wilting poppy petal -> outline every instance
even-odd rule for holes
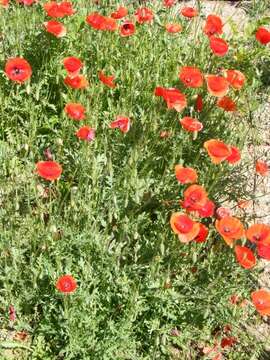
[[[237,204],[237,208],[238,207],[241,209],[246,209],[251,203],[251,201],[247,200],[239,200]]]
[[[230,146],[231,152],[231,153],[226,159],[230,164],[234,164],[240,161],[241,159],[241,154],[238,148],[234,146]]]
[[[152,21],[154,17],[154,15],[151,9],[147,8],[148,7],[144,7],[136,10],[135,15],[138,23],[142,24],[143,23]]]
[[[270,42],[270,30],[269,32],[266,28],[262,27],[259,27],[256,32],[256,38],[261,44],[266,45]]]
[[[222,207],[220,207],[216,209],[216,217],[219,219],[221,219],[225,217],[231,216],[231,210],[228,208]]]
[[[58,38],[60,38],[66,35],[66,30],[65,26],[61,23],[57,21],[51,20],[50,21],[44,22],[44,26],[47,32],[53,35]]]
[[[179,121],[183,128],[188,131],[193,132],[197,132],[202,130],[203,128],[203,124],[196,119],[189,117],[184,117]]]
[[[192,7],[185,7],[181,9],[181,13],[184,17],[191,18],[195,17],[199,14],[198,13],[197,9],[196,9]]]
[[[179,78],[183,83],[186,87],[197,88],[201,87],[203,84],[203,76],[201,72],[198,68],[194,67],[186,66],[188,67],[182,67],[179,74]]]
[[[210,37],[210,47],[213,52],[216,56],[222,57],[226,55],[229,49],[229,47],[227,43],[224,39],[215,37],[211,36],[213,37]]]
[[[182,26],[179,24],[173,23],[169,23],[168,25],[167,23],[165,27],[167,32],[172,33],[177,33],[181,31],[182,31]]]
[[[205,205],[208,200],[206,191],[202,186],[198,185],[190,185],[184,192],[184,198],[183,207],[189,210],[190,211],[195,211],[200,209]]]
[[[121,132],[126,133],[129,131],[130,127],[130,119],[126,117],[118,116],[116,120],[110,123],[109,127],[113,129],[115,128],[119,128]]]
[[[266,245],[262,243],[257,243],[257,252],[258,256],[264,259],[269,260],[270,260],[270,244]]]
[[[194,238],[194,241],[198,243],[202,243],[205,242],[208,236],[209,231],[207,227],[203,224],[199,223],[201,224],[199,224],[200,228],[198,235]]]
[[[226,70],[225,75],[225,76],[227,80],[234,89],[239,90],[242,88],[245,82],[245,77],[243,73],[238,70]]]
[[[59,179],[62,173],[62,168],[60,164],[54,161],[41,161],[37,163],[36,164],[36,171],[39,176],[47,180],[49,180],[51,181]]]
[[[236,245],[235,248],[236,259],[242,267],[246,269],[250,269],[254,267],[256,264],[256,259],[254,253],[248,247]]]
[[[230,156],[232,152],[230,147],[225,144],[225,143],[219,140],[212,139],[210,140],[209,140],[204,143],[204,147],[207,151],[209,156],[210,156],[211,160],[214,164],[218,164],[225,160]]]
[[[229,216],[228,216],[216,221],[215,224],[216,229],[223,238],[228,245],[232,245],[235,240],[241,239],[244,235],[245,233],[244,228],[241,222],[241,221],[236,218]]]
[[[84,76],[82,75],[78,75],[74,77],[67,76],[64,80],[64,83],[69,86],[75,89],[83,89],[87,87],[88,86],[88,82]]]
[[[230,97],[226,96],[223,97],[218,99],[217,104],[217,106],[229,112],[233,112],[237,110],[237,107],[235,103]]]
[[[257,245],[260,243],[264,244],[265,245],[270,245],[270,226],[265,224],[252,224],[246,231],[246,237],[252,242],[256,243]]]
[[[68,103],[67,105],[66,103],[65,110],[66,114],[71,118],[75,120],[83,120],[85,117],[85,108],[79,103]]]
[[[200,217],[204,218],[208,217],[212,217],[214,215],[215,209],[215,205],[213,201],[209,200],[207,200],[207,201],[199,210],[198,208],[198,213]]]
[[[76,290],[77,286],[76,280],[70,275],[63,275],[57,280],[56,285],[57,290],[58,290],[63,293],[65,293],[65,294],[74,292]]]
[[[175,174],[178,181],[183,184],[194,183],[197,181],[198,176],[196,170],[195,170],[192,168],[188,167],[184,167],[180,165],[176,165],[175,168]]]
[[[218,16],[214,15],[210,14],[212,15],[208,15],[203,29],[204,33],[208,36],[211,36],[215,34],[222,34],[223,32],[223,24],[221,18]]]
[[[257,160],[256,165],[256,172],[262,176],[268,176],[269,172],[269,168],[266,162],[259,160]]]
[[[135,24],[134,24],[131,22],[127,21],[123,23],[120,28],[120,34],[123,38],[124,37],[130,36],[134,34],[136,30]]]
[[[212,95],[218,97],[222,97],[226,95],[229,90],[229,83],[225,78],[221,76],[211,75],[207,75],[206,78],[208,92]]]
[[[92,128],[88,126],[82,126],[76,133],[76,135],[79,139],[89,141],[89,142],[94,140],[95,138],[95,129]]]
[[[80,71],[83,66],[83,64],[80,59],[79,59],[75,57],[68,57],[63,59],[63,64],[68,73],[68,74],[70,77],[74,77],[78,75]]]
[[[118,11],[114,12],[111,14],[111,18],[116,19],[121,19],[128,15],[128,9],[126,7],[122,6],[121,6],[116,10]]]
[[[10,58],[6,63],[5,68],[5,72],[8,78],[13,81],[20,83],[24,82],[30,78],[32,74],[32,70],[30,64],[23,58]]]
[[[270,315],[270,292],[266,290],[262,289],[261,289],[251,293],[251,297],[253,304],[258,312],[263,316],[266,315]]]
[[[185,95],[181,93],[178,89],[174,88],[167,88],[157,87],[155,90],[155,95],[163,97],[167,104],[167,107],[170,109],[174,108],[177,112],[179,112],[183,110],[187,105],[187,103]]]
[[[172,7],[175,3],[176,0],[163,0],[163,5],[168,8]]]
[[[106,76],[101,70],[98,75],[100,81],[106,85],[111,88],[115,88],[116,86],[117,85],[113,82],[115,77],[114,75],[110,76]]]

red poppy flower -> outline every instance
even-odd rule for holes
[[[61,18],[66,16],[70,16],[74,14],[76,12],[75,11],[72,6],[72,3],[67,1],[64,1],[60,3],[58,3],[54,1],[43,4],[43,7],[48,16],[56,18]]]
[[[196,223],[185,214],[177,212],[172,214],[170,219],[170,223],[171,227],[174,232],[174,233],[178,235],[180,241],[184,243],[188,242],[194,239],[198,234],[200,229],[199,224],[200,223]]]
[[[9,0],[0,0],[0,4],[3,8],[7,8],[9,4]]]
[[[245,75],[241,72],[237,70],[227,70],[225,75],[227,80],[234,89],[239,90],[242,88],[245,82]]]
[[[242,267],[246,269],[250,269],[254,267],[256,264],[256,259],[254,253],[248,247],[236,245],[235,248],[235,252],[236,258],[239,263]]]
[[[251,297],[253,304],[258,312],[263,316],[266,315],[270,315],[270,292],[266,290],[262,289],[261,289],[251,293]]]
[[[182,26],[179,24],[173,23],[169,23],[168,25],[167,23],[165,27],[167,32],[172,33],[177,33],[182,31]]]
[[[172,7],[175,3],[175,0],[163,0],[163,5],[168,8]]]
[[[69,86],[75,89],[83,89],[87,87],[88,86],[88,82],[84,76],[82,75],[78,75],[74,77],[67,76],[64,80],[64,83]]]
[[[221,348],[230,347],[231,347],[237,343],[237,341],[235,337],[226,337],[222,338],[220,345],[221,345]]]
[[[71,118],[75,120],[83,120],[85,117],[85,108],[79,103],[68,103],[67,105],[66,103],[65,109],[64,109],[67,115]]]
[[[94,140],[95,138],[95,129],[91,128],[88,126],[82,126],[76,133],[76,135],[79,139],[89,141],[89,142]]]
[[[192,7],[184,7],[183,9],[182,7],[181,13],[184,17],[191,18],[195,17],[199,14],[198,13],[197,9],[196,9]]]
[[[257,252],[258,256],[264,259],[269,260],[270,260],[270,244],[266,245],[262,243],[258,243],[257,246]]]
[[[175,168],[175,174],[178,181],[182,184],[195,183],[197,180],[198,176],[196,170],[192,168],[188,167],[186,167],[186,168],[181,165],[176,165]]]
[[[121,6],[116,10],[118,11],[114,12],[111,14],[111,18],[116,19],[121,19],[128,15],[128,9],[126,7],[122,6]]]
[[[80,59],[79,59],[75,57],[66,57],[68,58],[64,58],[63,62],[64,66],[67,71],[69,76],[72,77],[74,77],[78,75],[80,71],[83,66],[83,64]]]
[[[209,231],[207,227],[203,224],[199,223],[201,224],[199,224],[200,228],[198,235],[194,238],[194,241],[198,243],[202,243],[205,242],[208,236]]]
[[[111,88],[115,88],[116,86],[117,85],[113,82],[115,77],[114,75],[110,76],[106,76],[101,70],[98,75],[100,81],[106,85]]]
[[[229,84],[227,80],[223,77],[221,76],[211,75],[207,75],[206,78],[207,85],[208,91],[211,95],[218,97],[224,97],[227,93],[229,90]]]
[[[64,37],[66,34],[66,30],[65,26],[61,23],[57,21],[52,20],[43,23],[45,27],[46,31],[58,38]]]
[[[226,217],[231,216],[231,210],[228,208],[222,207],[218,207],[220,208],[216,209],[216,217],[219,219]]]
[[[237,109],[236,103],[229,97],[228,96],[224,96],[224,97],[218,99],[217,104],[217,106],[225,110],[225,111],[232,112],[236,111]]]
[[[259,27],[256,32],[256,38],[261,44],[266,45],[270,42],[270,30],[269,32],[266,28],[262,27]]]
[[[244,235],[245,234],[243,225],[242,224],[239,219],[229,216],[228,216],[216,221],[215,224],[216,229],[228,245],[232,245],[235,240],[241,239]]]
[[[241,154],[238,148],[234,146],[230,146],[231,152],[231,153],[226,159],[230,164],[234,164],[240,161],[241,159]]]
[[[266,162],[259,160],[257,160],[256,165],[256,172],[262,176],[268,176],[269,172],[269,168]]]
[[[116,120],[110,123],[109,127],[113,129],[115,128],[119,128],[121,132],[126,133],[129,131],[130,127],[130,119],[126,117],[118,116]]]
[[[105,17],[104,30],[109,31],[114,31],[118,29],[118,26],[116,20],[110,17]]]
[[[134,34],[136,30],[135,24],[134,24],[131,22],[127,21],[123,23],[120,28],[120,35],[123,37],[130,36]]]
[[[252,242],[256,243],[257,245],[259,244],[270,245],[270,227],[269,225],[261,224],[253,224],[255,225],[251,225],[246,231],[246,237]]]
[[[17,0],[17,3],[22,4],[28,6],[30,6],[36,2],[38,0]]]
[[[56,286],[57,290],[58,290],[63,293],[71,293],[75,291],[77,287],[77,284],[75,279],[70,275],[62,275],[57,281]]]
[[[13,81],[20,83],[24,82],[30,78],[32,74],[32,70],[30,64],[23,58],[10,58],[6,63],[5,68],[5,72],[8,78]]]
[[[52,181],[55,180],[59,179],[62,173],[62,168],[60,164],[54,161],[41,161],[36,164],[36,171],[40,177],[44,178],[44,179]]]
[[[200,209],[206,204],[208,200],[206,191],[202,186],[198,185],[190,185],[184,192],[184,198],[183,207],[189,210],[190,211],[195,211]]]
[[[226,55],[228,51],[229,47],[226,41],[223,39],[212,36],[210,38],[210,47],[213,52],[216,56],[222,57]]]
[[[204,147],[207,151],[209,156],[210,156],[211,160],[214,164],[218,164],[225,160],[231,155],[232,151],[230,147],[228,146],[223,142],[219,140],[212,139],[210,140],[209,140],[204,143]]]
[[[108,31],[115,31],[117,28],[117,24],[115,19],[108,17],[103,16],[96,12],[89,14],[86,19],[86,22],[92,27],[97,30]]]
[[[198,68],[194,67],[186,66],[187,67],[182,67],[180,72],[179,75],[180,80],[181,80],[186,87],[197,88],[201,87],[203,84],[203,76],[201,72]]]
[[[222,34],[223,32],[223,24],[221,19],[219,16],[213,15],[212,14],[207,16],[206,22],[203,29],[204,33],[208,36],[211,36],[215,34]]]
[[[179,121],[183,128],[188,131],[193,132],[197,132],[202,130],[203,128],[203,124],[196,119],[189,117],[184,117]]]
[[[209,200],[207,200],[207,201],[199,210],[198,208],[198,213],[200,217],[204,218],[211,217],[214,215],[215,209],[215,205],[213,201]]]
[[[157,96],[161,96],[166,101],[168,109],[172,109],[173,108],[178,112],[182,111],[187,105],[187,103],[185,95],[181,93],[178,89],[174,88],[167,88],[157,87],[155,90],[155,95]]]
[[[195,110],[199,112],[201,112],[203,109],[203,99],[201,95],[197,95],[196,101],[195,104]]]
[[[152,21],[154,17],[154,15],[151,9],[147,8],[148,7],[144,7],[136,10],[135,15],[138,23],[142,24],[143,23]]]

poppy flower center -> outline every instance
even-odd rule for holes
[[[22,73],[24,71],[20,68],[16,67],[14,67],[13,72],[15,75],[18,75]]]
[[[228,226],[224,226],[223,230],[226,234],[227,233],[231,232],[231,230]]]
[[[123,27],[124,30],[129,30],[130,29],[130,25],[128,24],[124,24]]]

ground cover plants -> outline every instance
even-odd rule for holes
[[[245,156],[245,145],[259,143],[255,112],[267,94],[267,62],[270,38],[269,21],[261,2],[259,10],[252,8],[252,19],[241,32],[232,22],[230,35],[224,32],[224,20],[217,14],[203,15],[203,1],[197,1],[191,9],[175,1],[137,2],[102,1],[52,2],[26,0],[14,1],[0,0],[1,23],[0,64],[1,167],[0,208],[1,217],[0,248],[0,337],[1,359],[216,359],[259,359],[267,342],[266,336],[255,337],[246,329],[265,320],[270,313],[270,291],[258,284],[260,258],[270,259],[270,226],[258,220],[251,210],[256,197],[256,184],[268,177],[267,159],[254,157],[251,163]]]

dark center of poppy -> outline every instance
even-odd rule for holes
[[[130,25],[128,24],[124,24],[123,27],[124,30],[129,30],[130,29]]]
[[[260,241],[261,239],[261,235],[259,234],[255,234],[254,233],[253,238],[255,241]]]
[[[225,233],[229,233],[231,230],[229,227],[225,226],[224,226],[223,230]]]
[[[187,77],[186,79],[186,83],[190,83],[191,82],[191,78]]]
[[[15,75],[18,75],[22,73],[24,71],[20,68],[16,67],[14,67],[12,71]]]

